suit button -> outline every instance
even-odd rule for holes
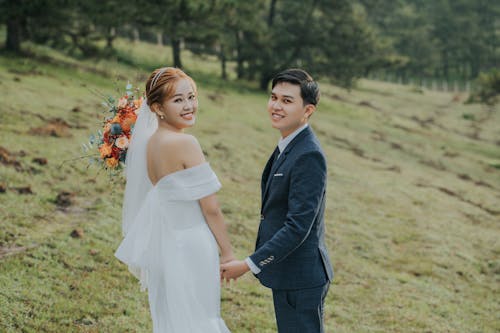
[[[264,220],[264,216],[265,215],[261,214],[260,219],[263,220]]]

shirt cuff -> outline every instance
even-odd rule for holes
[[[249,267],[253,274],[257,275],[258,274],[261,272],[261,269],[256,266],[252,260],[248,257],[245,260],[245,261]]]

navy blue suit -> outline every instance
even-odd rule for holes
[[[262,177],[262,197],[261,218],[256,245],[256,251],[249,257],[261,270],[257,277],[263,285],[272,289],[279,332],[322,333],[322,318],[317,318],[319,310],[321,316],[323,303],[329,284],[333,277],[333,271],[324,239],[325,228],[324,221],[325,197],[327,174],[326,161],[318,140],[311,129],[307,127],[296,136],[288,145],[276,161],[277,148],[266,165]]]

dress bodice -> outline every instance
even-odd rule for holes
[[[171,173],[161,178],[153,187],[152,191],[157,191],[161,200],[174,201],[189,201],[198,200],[219,190],[221,185],[216,175],[210,167],[208,162],[205,162],[196,166]]]

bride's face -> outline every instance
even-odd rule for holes
[[[195,118],[198,107],[198,101],[195,92],[191,83],[188,79],[182,79],[177,82],[174,94],[165,100],[161,106],[161,110],[164,116],[164,121],[174,128],[181,130],[193,126],[195,122]]]

